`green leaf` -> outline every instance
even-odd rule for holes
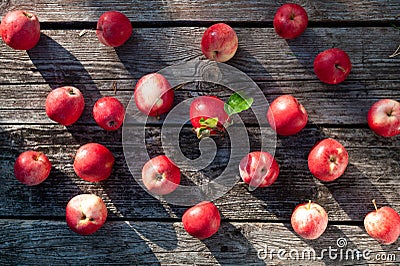
[[[199,121],[200,125],[204,128],[208,128],[212,129],[217,127],[218,122],[218,118],[211,118],[205,119],[202,117]]]
[[[255,100],[251,97],[247,97],[244,93],[236,93],[235,91],[235,93],[231,95],[227,102],[224,106],[224,109],[228,116],[239,113],[246,110],[250,108],[254,101]]]

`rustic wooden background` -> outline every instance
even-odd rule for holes
[[[382,256],[397,260],[385,263],[396,265],[400,263],[399,242],[384,247],[368,236],[363,227],[363,217],[374,208],[370,202],[374,197],[380,205],[389,205],[400,212],[399,176],[400,168],[400,138],[383,138],[375,135],[367,128],[366,115],[371,104],[382,98],[400,99],[400,58],[389,58],[400,43],[400,31],[392,25],[400,26],[400,3],[396,0],[348,1],[294,0],[306,9],[310,20],[309,27],[302,36],[294,40],[286,41],[277,36],[272,27],[273,14],[284,1],[244,0],[215,1],[211,0],[90,1],[66,0],[43,1],[1,0],[0,16],[13,9],[26,9],[35,12],[41,21],[42,35],[38,46],[29,51],[15,51],[5,45],[0,45],[0,166],[2,184],[0,188],[0,265],[79,265],[118,264],[139,265],[148,264],[343,265],[383,264]],[[132,96],[135,83],[142,76],[168,66],[201,56],[200,41],[205,27],[220,21],[230,23],[238,33],[239,50],[229,64],[249,75],[260,86],[269,102],[281,94],[293,94],[309,112],[309,122],[306,128],[296,136],[277,138],[276,157],[282,171],[277,182],[270,187],[249,192],[246,185],[240,182],[225,196],[215,201],[223,217],[221,228],[213,238],[202,241],[192,238],[184,232],[180,218],[186,208],[162,203],[144,192],[131,175],[123,156],[121,130],[107,133],[96,125],[91,115],[94,102],[102,96],[114,95],[112,83],[117,82],[116,96],[126,106]],[[65,222],[65,207],[70,198],[84,192],[94,193],[104,198],[109,210],[109,219],[102,229],[89,237],[82,237],[69,230]],[[344,144],[350,155],[349,167],[343,177],[333,183],[321,183],[308,172],[307,154],[315,142],[326,137],[332,137]],[[97,184],[88,183],[75,176],[72,167],[74,153],[79,146],[92,141],[106,145],[115,155],[116,163],[111,178]],[[77,123],[69,127],[60,126],[47,118],[44,108],[45,99],[50,90],[62,85],[74,85],[83,91],[86,104],[84,114]],[[327,231],[319,240],[305,241],[296,235],[290,225],[290,216],[294,206],[310,199],[317,202],[327,209],[330,221]],[[319,52],[332,47],[341,48],[349,54],[354,66],[346,82],[336,86],[325,85],[319,82],[313,72],[313,59]],[[265,247],[303,250],[312,247],[319,255],[324,248],[338,248],[336,240],[344,237],[348,249],[371,250],[370,260],[343,260],[327,257],[317,261],[279,259],[276,255],[263,259],[259,250]],[[19,153],[29,149],[41,150],[48,155],[53,165],[50,177],[38,187],[28,187],[17,182],[13,175],[13,164]],[[132,37],[124,46],[114,49],[101,45],[93,30],[100,15],[107,10],[119,10],[131,19],[134,29]],[[211,94],[227,99],[230,90],[212,84],[190,83],[176,92],[176,102],[198,95]],[[146,140],[150,156],[160,152],[160,122],[147,127]],[[241,115],[247,126],[253,149],[259,148],[259,126],[250,111]],[[186,153],[198,150],[189,125],[182,130],[181,146]],[[221,151],[215,165],[229,152],[225,142],[217,139]],[[217,167],[210,167],[209,172],[218,171]],[[188,172],[189,178],[197,174]],[[81,30],[88,30],[80,37]]]

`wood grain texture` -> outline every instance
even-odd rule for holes
[[[211,238],[200,241],[188,235],[184,230],[181,223],[163,222],[141,222],[107,221],[105,225],[93,235],[84,237],[78,235],[69,230],[64,221],[39,220],[19,220],[0,220],[2,236],[0,240],[0,262],[4,264],[11,263],[19,265],[35,264],[68,265],[85,265],[89,264],[106,265],[113,263],[127,265],[159,264],[178,265],[208,265],[212,264],[227,265],[358,265],[397,265],[400,261],[400,257],[396,243],[388,246],[382,246],[368,236],[362,228],[355,226],[329,226],[320,239],[313,241],[307,241],[298,237],[287,223],[270,224],[266,223],[222,223],[220,230]],[[345,246],[338,246],[338,240],[347,242]],[[362,252],[364,256],[357,258],[356,251]],[[60,239],[64,240],[60,246]]]
[[[303,35],[288,42],[277,36],[271,24],[277,8],[285,1],[243,0],[218,1],[164,0],[137,1],[58,0],[50,1],[2,0],[0,4],[0,18],[9,10],[27,9],[36,13],[42,23],[42,34],[39,44],[31,51],[15,51],[1,43],[0,48],[0,169],[2,184],[0,188],[0,265],[145,265],[214,265],[400,265],[399,241],[389,246],[382,246],[366,234],[362,226],[365,215],[374,209],[371,201],[374,197],[380,206],[390,206],[400,213],[400,194],[398,190],[400,167],[400,138],[380,138],[369,130],[366,120],[367,111],[374,102],[383,98],[399,99],[400,58],[389,58],[399,44],[399,32],[392,24],[399,25],[400,6],[397,0],[351,1],[295,0],[308,11],[310,23]],[[202,241],[192,238],[184,230],[180,221],[187,207],[168,204],[147,194],[134,177],[140,178],[140,170],[147,158],[180,149],[185,156],[194,159],[201,155],[201,147],[189,124],[184,125],[180,133],[180,143],[165,144],[160,137],[165,115],[160,120],[150,119],[147,128],[128,119],[130,137],[124,144],[138,151],[124,155],[122,130],[107,132],[96,126],[91,113],[95,101],[103,96],[116,96],[126,107],[132,97],[135,84],[143,75],[186,61],[203,59],[200,48],[201,37],[206,27],[217,21],[223,21],[232,25],[239,36],[239,51],[228,64],[241,70],[256,82],[269,102],[283,94],[292,94],[304,105],[309,115],[309,123],[303,131],[292,137],[275,137],[265,124],[259,124],[252,111],[247,111],[239,116],[245,122],[250,147],[249,151],[243,138],[237,146],[241,153],[261,149],[261,140],[267,141],[265,149],[274,153],[281,169],[278,180],[270,187],[249,192],[247,185],[240,181],[225,195],[215,201],[222,215],[222,225],[215,237]],[[65,222],[65,207],[69,199],[81,193],[94,193],[103,198],[109,211],[109,221],[95,234],[84,238],[69,230]],[[321,183],[310,174],[307,164],[308,153],[316,142],[327,137],[335,138],[345,146],[350,156],[349,166],[341,178],[331,183]],[[98,142],[108,147],[117,159],[110,178],[100,183],[89,183],[78,178],[73,171],[73,158],[78,147],[89,142]],[[45,99],[50,90],[63,85],[74,85],[84,93],[86,106],[83,115],[74,126],[63,127],[48,119],[44,107]],[[316,241],[306,241],[298,237],[291,228],[290,217],[295,205],[310,200],[317,202],[327,210],[330,223],[324,235]],[[332,86],[320,83],[313,71],[313,60],[318,53],[333,46],[349,53],[353,66],[350,77],[340,85]],[[115,49],[106,47],[99,42],[93,29],[100,14],[111,9],[125,13],[133,23],[133,36],[124,46]],[[14,178],[13,165],[19,153],[29,149],[41,150],[48,155],[53,165],[49,179],[33,188],[22,185]],[[218,149],[211,164],[200,170],[182,165],[182,184],[189,185],[203,183],[221,174],[229,160],[233,160],[231,138],[227,136],[213,138]],[[186,84],[176,92],[175,105],[188,98],[212,94],[226,100],[231,93],[231,89],[214,84],[196,82]],[[338,238],[347,242],[342,251],[369,250],[368,259],[345,258],[325,256],[314,260],[290,258],[288,253],[312,249],[319,255],[329,248],[338,249]],[[286,249],[283,259],[278,257],[277,249]],[[267,134],[261,138],[260,130],[266,130]],[[127,165],[134,165],[133,174]],[[112,90],[116,81],[117,91]]]
[[[0,211],[3,215],[32,216],[63,216],[66,204],[70,198],[82,192],[95,193],[105,200],[114,217],[162,219],[172,217],[180,217],[186,208],[163,204],[145,192],[133,178],[140,177],[141,166],[148,160],[137,153],[127,157],[123,154],[121,132],[106,132],[95,126],[73,126],[66,129],[59,125],[22,126],[2,126],[0,133],[1,168],[3,184],[0,188],[0,198],[3,203],[0,207]],[[216,201],[225,219],[289,220],[292,211],[297,204],[311,200],[318,202],[326,208],[332,221],[346,221],[361,222],[367,212],[372,210],[371,200],[375,198],[381,206],[388,204],[400,212],[400,195],[397,188],[397,181],[400,168],[400,141],[377,137],[369,129],[339,128],[307,128],[294,137],[278,137],[275,155],[281,169],[279,179],[270,187],[250,192],[242,181],[237,184],[223,197]],[[350,157],[350,163],[344,176],[332,183],[322,183],[312,177],[308,169],[307,162],[308,152],[317,141],[330,136],[340,141],[348,150]],[[83,181],[76,176],[72,167],[74,153],[79,146],[92,141],[96,141],[108,147],[117,158],[111,178],[96,184]],[[13,162],[20,152],[28,149],[35,149],[47,153],[53,165],[52,172],[48,180],[36,187],[27,187],[18,183],[13,176]],[[182,165],[183,183],[188,185],[215,178],[226,166],[231,154],[229,139],[217,137],[216,142],[218,149],[212,164],[200,171]],[[146,131],[146,146],[141,143],[140,132],[134,133],[139,137],[133,137],[128,143],[137,150],[146,149],[150,157],[177,150],[176,146],[165,145],[160,141],[160,127],[148,127]],[[196,138],[189,127],[184,127],[181,134],[180,145],[183,153],[193,159],[200,155]],[[260,150],[259,129],[251,126],[248,130],[251,150]],[[138,170],[132,176],[124,158],[136,162]],[[273,146],[267,145],[268,150],[273,151]]]
[[[51,2],[40,0],[33,1],[21,0],[2,0],[0,4],[0,15],[4,15],[8,11],[15,9],[26,9],[34,11],[42,22],[68,22],[75,21],[96,22],[102,13],[111,10],[117,10],[125,14],[134,22],[142,22],[198,21],[202,22],[209,21],[246,22],[271,22],[276,11],[286,1],[271,1],[253,0],[249,1],[231,0],[227,1],[215,0],[198,1],[185,0],[181,1],[167,0],[151,0],[143,2],[139,0],[121,1],[100,1],[96,0],[86,1],[73,0],[69,1],[57,0]],[[400,8],[396,0],[352,1],[341,0],[332,2],[317,0],[312,1],[304,0],[291,1],[302,5],[306,10],[311,22],[338,22],[342,21],[373,22],[391,21],[397,19],[400,12]]]
[[[315,80],[313,81],[279,81],[275,82],[263,81],[257,83],[267,101],[260,102],[260,107],[266,112],[270,103],[281,94],[292,94],[305,106],[309,116],[309,126],[316,125],[330,125],[339,126],[360,125],[367,127],[367,114],[370,107],[375,102],[383,98],[400,99],[400,93],[397,83],[389,80],[365,81],[361,82],[351,81],[337,87],[328,87]],[[12,84],[10,85],[0,85],[0,124],[55,124],[45,114],[45,100],[52,87],[46,84]],[[81,90],[85,98],[85,111],[77,123],[81,125],[95,125],[92,115],[92,107],[98,99],[105,96],[113,96],[117,98],[127,107],[133,95],[135,80],[117,80],[117,92],[112,91],[113,80],[108,81],[93,81],[93,83],[71,83]],[[202,95],[213,95],[225,100],[233,93],[231,89],[213,84],[191,83],[185,85],[175,92],[175,108],[183,101],[190,98]],[[260,125],[253,111],[249,110],[239,115],[246,125]],[[149,119],[151,123],[161,125],[166,117],[162,115],[161,120]],[[71,84],[66,83],[56,85],[58,86]],[[262,121],[263,125],[268,122]]]
[[[204,28],[196,27],[142,28],[136,29],[131,39],[124,45],[115,49],[107,47],[98,42],[94,32],[90,32],[79,38],[79,30],[44,30],[39,45],[27,52],[15,51],[4,45],[0,46],[2,61],[5,67],[0,69],[0,84],[48,83],[52,86],[68,83],[72,84],[89,83],[98,80],[138,79],[146,74],[158,71],[162,68],[196,58],[201,57],[200,42]],[[356,81],[356,86],[364,86],[365,82],[400,79],[400,75],[397,70],[400,61],[396,58],[388,58],[398,46],[398,30],[391,27],[356,27],[352,28],[310,28],[300,37],[289,42],[277,36],[272,28],[238,28],[239,48],[235,56],[229,63],[245,73],[256,81],[269,81],[273,82],[288,81],[317,81],[313,68],[313,60],[318,53],[328,48],[337,47],[346,51],[351,58],[353,67],[349,77],[342,85],[348,87]],[[337,86],[320,85],[320,89],[336,90]]]

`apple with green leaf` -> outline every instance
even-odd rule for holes
[[[232,123],[231,116],[237,114],[250,108],[254,100],[244,95],[244,93],[233,93],[225,104],[222,100],[215,96],[200,96],[193,100],[190,107],[190,120],[199,139],[219,134],[224,132],[226,127],[227,127]]]

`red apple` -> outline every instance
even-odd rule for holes
[[[208,59],[213,60],[219,62],[225,62],[231,59],[235,54],[237,50],[238,46],[238,38],[235,31],[228,25],[223,23],[217,23],[207,28],[202,37],[201,44],[201,48],[202,52]]]
[[[306,111],[302,104],[300,104],[296,98],[290,95],[282,95],[277,98],[273,101],[269,107],[267,114],[267,118],[272,129],[276,131],[277,134],[285,136],[297,134],[299,132],[304,128],[308,120],[308,116]]]
[[[20,154],[16,160],[14,166],[14,174],[17,180],[26,185],[31,186],[37,185],[41,183],[46,180],[50,173],[52,166],[47,156],[43,153],[35,151],[29,150],[31,151],[26,151]]]
[[[224,127],[229,120],[229,116],[224,109],[225,103],[217,97],[213,96],[199,96],[192,101],[190,108],[190,120],[198,137],[200,138],[209,136],[214,135],[225,130]]]
[[[185,230],[191,235],[201,240],[208,238],[215,234],[219,230],[221,220],[219,211],[217,207],[211,202],[204,201],[185,211],[182,218],[183,225]]]
[[[338,84],[344,81],[348,76],[351,70],[352,66],[350,59],[346,52],[340,49],[336,48],[332,48],[319,53],[316,57],[314,61],[314,69],[315,73],[320,80],[325,83],[330,84]]]
[[[164,195],[168,194],[172,192],[179,186],[180,180],[181,175],[180,170],[168,157],[164,155],[160,155],[149,160],[144,166],[142,170],[142,179],[145,186],[150,192],[159,195]]]
[[[158,116],[167,112],[171,109],[174,99],[174,91],[166,78],[160,74],[156,73],[152,73],[144,76],[138,81],[136,85],[134,94],[134,98],[136,105],[140,111],[149,116]]]
[[[253,187],[265,187],[269,186],[275,182],[279,174],[279,168],[278,164],[275,159],[270,153],[266,152],[259,151],[255,151],[250,153],[241,160],[239,165],[239,169],[240,175],[243,181]]]
[[[324,208],[317,204],[310,201],[308,203],[304,203],[297,206],[294,210],[291,217],[291,223],[292,227],[297,234],[306,239],[312,240],[319,238],[323,234],[327,227],[328,223],[328,216]]]
[[[107,216],[107,209],[105,204],[101,198],[95,195],[91,194],[81,194],[72,198],[68,203],[66,207],[66,222],[70,229],[79,234],[84,235],[88,235],[92,234],[102,227],[106,220]]]
[[[400,102],[390,99],[382,99],[372,105],[368,113],[367,119],[369,127],[377,134],[381,136],[388,137],[396,136],[400,134]]]
[[[397,241],[397,240],[400,235],[400,217],[398,213],[393,209],[387,206],[379,208],[377,208],[375,200],[372,200],[376,210],[367,214],[364,219],[364,226],[367,232],[370,236],[378,241],[383,244],[389,245]]]
[[[110,176],[115,160],[113,154],[104,146],[100,144],[96,143],[89,143],[82,146],[77,150],[74,161],[73,167],[76,174],[81,178],[87,181],[92,182],[98,182],[106,179]]]
[[[125,112],[124,106],[122,104],[119,100],[113,97],[104,97],[95,102],[93,109],[93,116],[97,124],[104,129],[110,131],[119,129],[123,123]]]
[[[304,32],[307,27],[308,23],[308,16],[306,12],[303,7],[297,4],[283,4],[277,11],[274,17],[273,24],[275,30],[277,34],[283,38],[288,39],[293,39],[299,36]]]
[[[36,46],[39,41],[40,37],[40,24],[38,19],[35,14],[22,10],[16,10],[8,13],[4,16],[1,22],[0,28],[0,32],[3,40],[7,45],[16,50],[29,50]]]
[[[129,39],[132,34],[132,26],[130,20],[123,14],[119,12],[115,11],[109,11],[102,14],[99,19],[97,23],[97,28],[96,33],[98,38],[100,42],[107,46],[113,47],[117,47],[122,45]]]
[[[342,144],[335,140],[330,138],[327,138],[317,143],[311,150],[308,157],[308,165],[309,169],[314,176],[322,181],[330,182],[335,180],[341,176],[344,172],[348,164],[348,154],[346,150]]]
[[[83,112],[85,104],[83,96],[79,89],[71,86],[64,86],[53,90],[48,94],[45,105],[46,105],[46,113],[48,117],[54,121],[66,126],[72,125],[74,123],[78,120]]]

